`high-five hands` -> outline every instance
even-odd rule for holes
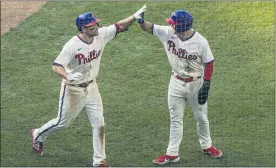
[[[147,6],[145,5],[141,8],[137,11],[137,12],[133,14],[133,18],[136,19],[141,19],[142,18],[142,14],[146,11]]]
[[[141,15],[141,18],[139,19],[137,19],[137,21],[139,24],[143,24],[144,22],[144,11]]]

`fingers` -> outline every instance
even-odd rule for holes
[[[139,14],[141,14],[146,11],[147,6],[145,5],[139,10]]]
[[[146,7],[146,3],[141,9],[141,11],[144,11],[142,12],[146,11],[147,5]]]
[[[77,72],[73,74],[74,76],[75,77],[79,78],[83,77],[83,74],[78,72]]]
[[[142,19],[141,14],[145,12],[147,7],[145,4],[144,6],[137,11],[133,16],[135,19],[141,19],[141,17]]]
[[[67,80],[72,81],[72,80],[76,81],[80,80],[83,76],[83,75],[84,74],[77,72],[73,74],[71,73],[68,75]]]
[[[78,72],[77,72],[73,74],[73,80],[80,80],[83,76],[84,75]]]
[[[138,19],[141,19],[141,15],[139,15],[134,18]]]

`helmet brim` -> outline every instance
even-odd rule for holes
[[[94,26],[99,22],[102,20],[96,19],[95,20],[85,25],[85,27]]]
[[[171,19],[172,18],[167,18],[166,21],[169,25],[176,25],[176,22]]]

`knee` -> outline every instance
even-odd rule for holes
[[[58,128],[63,129],[69,127],[70,123],[71,123],[72,119],[66,119],[61,121],[60,121],[58,125]]]
[[[171,125],[172,126],[176,127],[184,125],[183,124],[183,117],[182,117],[178,115],[170,115],[170,119]]]
[[[195,121],[196,119],[197,123],[202,124],[208,124],[209,122],[207,116],[195,116]]]
[[[174,115],[170,115],[171,124],[172,123],[177,123],[183,121],[183,118],[180,116]]]
[[[170,114],[170,118],[171,122],[178,122],[183,121],[183,112],[178,109],[173,108],[169,108]]]
[[[104,118],[102,117],[96,117],[90,120],[91,127],[92,126],[94,128],[99,129],[103,129],[104,127]]]
[[[178,128],[182,128],[183,126],[183,121],[171,121],[171,128],[177,129]]]

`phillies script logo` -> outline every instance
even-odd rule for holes
[[[175,44],[173,41],[170,40],[166,43],[168,43],[168,51],[172,52],[172,53],[180,58],[182,58],[192,60],[196,60],[197,58],[197,54],[190,54],[184,49],[179,48],[175,48],[176,45]]]
[[[75,59],[77,59],[79,63],[79,65],[83,63],[84,64],[89,62],[99,57],[101,53],[101,50],[98,51],[98,52],[94,50],[89,53],[89,57],[87,58],[82,54],[80,53],[75,56]]]

